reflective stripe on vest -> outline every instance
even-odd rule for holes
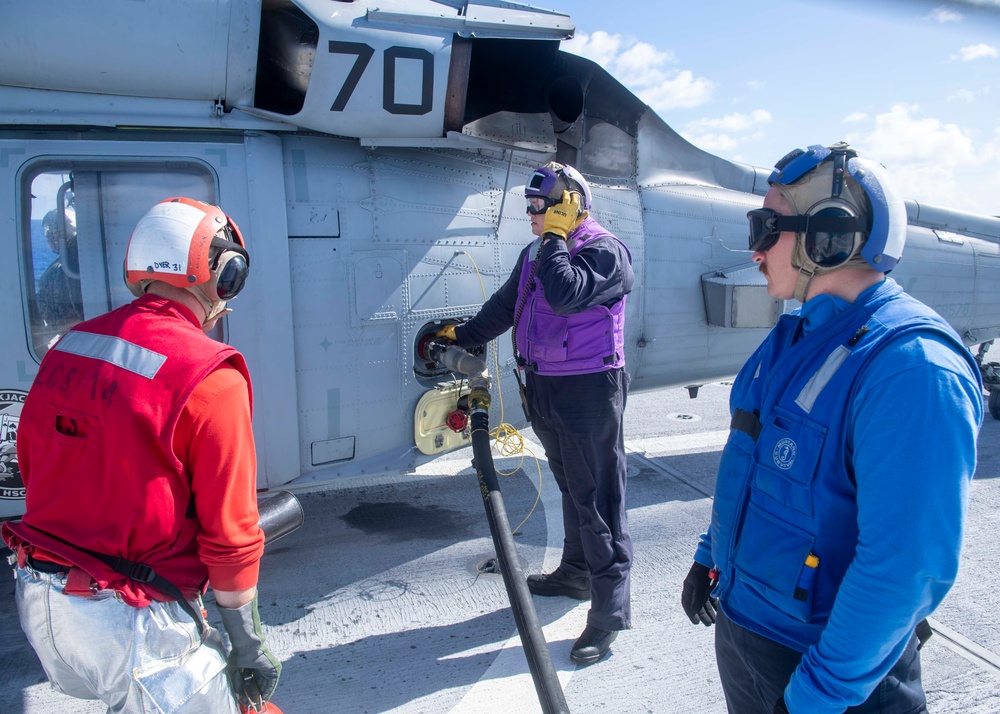
[[[104,361],[148,379],[153,379],[166,360],[166,356],[117,337],[77,331],[70,331],[53,348],[61,351]]]

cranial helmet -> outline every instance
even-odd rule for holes
[[[591,192],[588,184],[581,174],[571,166],[555,162],[549,162],[535,170],[525,186],[525,198],[531,198],[536,197],[545,199],[546,206],[556,205],[562,202],[562,195],[565,190],[580,195],[581,210],[586,211],[590,210],[592,202]]]
[[[842,142],[828,147],[813,145],[805,151],[797,149],[780,159],[767,181],[779,191],[791,207],[797,238],[791,264],[800,271],[799,283],[796,287],[796,298],[804,302],[809,280],[815,275],[851,266],[867,266],[881,273],[889,273],[900,260],[905,241],[907,220],[905,205],[890,183],[883,167],[878,163],[860,158],[856,150]]]
[[[153,281],[160,281],[181,289],[188,289],[206,309],[205,323],[227,312],[224,305],[243,289],[249,270],[249,258],[242,235],[234,222],[220,208],[190,198],[176,197],[159,202],[140,219],[133,231],[128,243],[124,265],[126,283],[133,295],[142,296]]]
[[[55,252],[59,252],[59,245],[64,241],[72,245],[77,235],[75,207],[69,205],[62,211],[55,209],[50,211],[43,217],[42,224],[49,247]]]

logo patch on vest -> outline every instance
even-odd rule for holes
[[[777,442],[773,452],[773,460],[776,466],[783,470],[788,470],[794,463],[797,447],[794,441],[789,438],[783,438]]]

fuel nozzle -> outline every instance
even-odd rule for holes
[[[486,365],[484,361],[445,339],[432,336],[422,341],[418,348],[421,357],[434,362],[450,370],[471,377],[485,373]]]
[[[418,354],[423,359],[434,362],[450,371],[462,374],[469,378],[470,392],[468,396],[468,403],[470,412],[489,409],[490,401],[489,391],[490,383],[485,362],[464,349],[445,339],[432,334],[427,336],[418,344]]]

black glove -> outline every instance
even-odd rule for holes
[[[695,561],[684,581],[681,601],[685,612],[693,624],[703,624],[707,627],[715,623],[717,600],[709,596],[717,582],[710,574],[711,569]]]
[[[228,660],[229,673],[233,688],[241,704],[261,707],[274,693],[281,671],[281,663],[265,646],[258,610],[258,599],[255,593],[253,600],[238,608],[227,608],[218,606],[224,628],[229,636],[232,648]]]
[[[773,714],[790,714],[786,706],[784,699],[782,694],[777,701],[774,708]]]

